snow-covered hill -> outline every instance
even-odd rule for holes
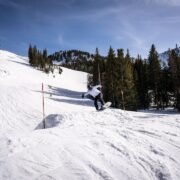
[[[178,180],[180,176],[180,119],[179,114],[150,112],[133,112],[114,109],[109,109],[97,113],[90,100],[81,99],[81,93],[86,91],[87,74],[82,72],[74,71],[64,68],[61,75],[57,73],[48,75],[30,67],[26,58],[1,50],[0,53],[0,180],[81,180],[145,180]],[[41,85],[43,81],[45,88],[45,107],[46,123],[47,129],[42,129],[43,116],[42,111],[42,102]]]
[[[56,52],[51,55],[50,56],[52,60],[60,63],[63,64],[65,63],[66,64],[74,62],[78,61],[76,60],[84,62],[94,60],[94,55],[89,53],[90,52],[86,52],[78,50],[68,50],[66,51],[62,51]]]

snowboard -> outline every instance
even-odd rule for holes
[[[100,111],[104,110],[110,107],[112,103],[110,102],[106,102],[103,106],[103,108],[101,109],[98,110]]]

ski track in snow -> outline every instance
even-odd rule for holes
[[[93,106],[93,102],[85,99],[81,99],[81,93],[86,91],[87,74],[74,71],[63,68],[62,75],[56,74],[54,79],[53,75],[47,75],[30,67],[27,62],[26,58],[18,56],[8,52],[0,51],[0,139],[0,180],[7,180],[72,180],[76,179],[81,180],[117,180],[121,179],[126,180],[178,180],[180,175],[180,119],[179,114],[156,113],[144,112],[133,112],[114,109],[110,108],[98,113]],[[43,81],[45,85],[45,97],[46,129],[43,129],[42,102],[41,84]]]

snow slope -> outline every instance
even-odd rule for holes
[[[88,180],[174,180],[178,180],[180,176],[180,119],[179,114],[170,113],[134,112],[110,109],[100,112],[96,112],[91,101],[85,99],[81,99],[81,93],[86,91],[87,74],[82,72],[74,71],[63,68],[63,72],[60,76],[58,73],[48,75],[30,67],[27,58],[18,56],[9,52],[0,50],[0,180]],[[46,129],[42,129],[43,114],[42,113],[42,102],[41,85],[43,81],[45,88],[45,99]]]

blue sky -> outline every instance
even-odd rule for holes
[[[129,49],[131,55],[135,57],[139,54],[146,58],[148,54],[151,44],[154,43],[159,53],[171,48],[174,48],[176,44],[180,45],[180,0],[0,0],[0,49],[8,50],[21,55],[27,55],[27,50],[30,43],[37,46],[41,50],[46,48],[49,54],[61,50],[78,49],[94,53],[96,47],[98,47],[101,55],[106,55],[110,45],[116,50],[118,48]]]

